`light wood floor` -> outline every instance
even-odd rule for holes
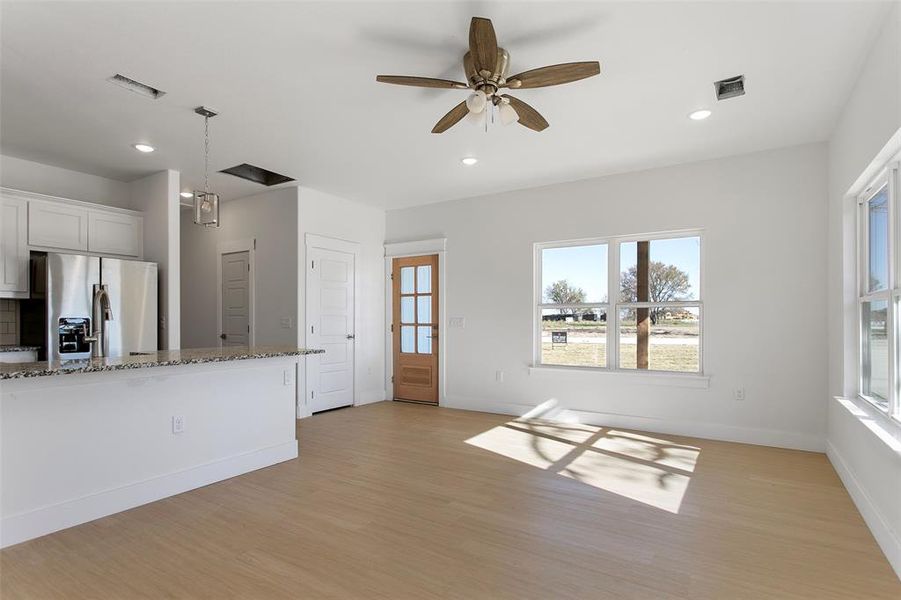
[[[789,599],[900,599],[901,587],[824,455],[586,426],[509,423],[509,417],[396,403],[382,403],[318,415],[299,423],[300,459],[226,481],[0,551],[0,594],[4,600],[57,598],[76,599],[188,598],[549,599]]]

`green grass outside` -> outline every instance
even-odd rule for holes
[[[606,344],[584,343],[571,343],[564,345],[560,344],[542,343],[542,364],[601,367],[606,367]],[[650,346],[649,370],[684,372],[698,372],[699,366],[698,346],[689,344],[655,345]],[[636,344],[622,344],[620,348],[620,367],[634,369],[636,364]]]

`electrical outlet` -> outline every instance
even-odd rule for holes
[[[172,434],[179,434],[184,432],[185,422],[184,416],[177,415],[172,417]]]
[[[449,328],[456,328],[465,329],[465,317],[451,317],[448,322]]]
[[[294,369],[285,369],[283,373],[283,382],[285,386],[293,385],[294,381]]]
[[[280,319],[281,328],[287,329],[291,329],[293,326],[293,318],[289,317],[284,317]]]
[[[737,401],[744,401],[745,399],[745,389],[740,387],[735,389],[733,394],[734,396],[734,400]]]
[[[496,382],[501,383],[505,382],[504,381],[504,371],[502,370],[497,370],[496,373]]]

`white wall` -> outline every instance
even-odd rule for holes
[[[829,351],[829,396],[856,396],[856,320],[854,199],[849,195],[859,178],[877,158],[891,151],[885,146],[901,127],[901,9],[896,5],[876,39],[830,140],[828,157],[829,183],[828,253]],[[896,572],[901,578],[901,450],[901,427],[891,423],[862,404],[849,404],[830,399],[827,441],[829,456]]]
[[[388,241],[447,237],[446,316],[466,318],[466,329],[446,329],[447,406],[518,414],[551,398],[567,409],[591,412],[600,423],[821,450],[825,431],[826,356],[825,307],[825,146],[812,145],[387,212]],[[638,375],[545,370],[529,373],[532,356],[533,243],[692,228],[704,229],[704,364],[710,379],[708,390],[654,384]],[[746,389],[746,401],[732,400],[734,388]],[[505,382],[495,382],[495,370],[505,370]]]
[[[144,212],[143,226],[144,260],[158,263],[158,346],[160,350],[178,349],[180,345],[180,262],[179,203],[180,175],[178,171],[166,170],[135,181],[128,185],[134,207]]]
[[[256,195],[221,203],[221,225],[219,229],[203,227],[193,224],[193,213],[189,210],[181,211],[181,330],[182,346],[186,348],[218,347],[219,325],[217,315],[218,293],[217,268],[219,260],[218,247],[220,243],[252,238],[256,240],[254,313],[255,341],[256,345],[294,345],[297,340],[297,226],[298,188],[291,187],[272,190]],[[280,321],[284,318],[291,318],[291,327],[285,329]]]
[[[4,381],[0,409],[0,545],[5,546],[297,457],[297,446],[294,423],[295,387],[285,384],[285,373],[292,374],[298,369],[298,356],[275,358],[33,378]],[[172,435],[172,416],[184,416],[184,432]]]
[[[355,352],[355,399],[358,404],[385,400],[384,377],[385,362],[384,351],[384,262],[385,212],[381,210],[302,186],[300,190],[300,208],[298,218],[299,245],[298,276],[301,285],[305,287],[306,263],[305,235],[309,233],[359,243],[361,250],[360,263],[356,265],[356,301],[357,309]],[[306,346],[305,293],[298,296],[297,312],[300,325],[297,342],[300,346]]]
[[[0,155],[0,185],[16,189],[124,208],[142,209],[132,206],[128,183],[26,160],[5,155]]]

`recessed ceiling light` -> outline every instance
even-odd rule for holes
[[[689,114],[689,118],[696,121],[700,121],[706,119],[712,115],[712,111],[706,109],[702,109],[693,112]]]
[[[467,166],[471,166],[475,165],[478,161],[478,159],[474,157],[466,157],[462,159],[461,158],[461,163]]]
[[[187,192],[181,192],[180,195],[183,198],[193,198],[193,193],[191,192],[185,191]]]
[[[152,153],[155,149],[154,147],[147,144],[142,143],[138,143],[133,145],[134,148],[140,152],[145,153]]]

